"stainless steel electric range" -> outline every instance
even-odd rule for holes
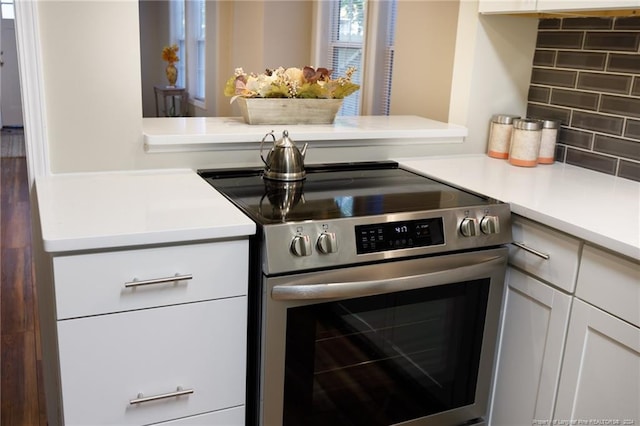
[[[262,169],[199,170],[201,176],[258,224],[258,234],[252,239],[249,305],[247,411],[247,424],[274,425],[452,425],[483,424],[486,415],[507,256],[505,245],[511,241],[510,206],[455,188],[402,169],[394,162],[306,165],[306,179],[284,183],[263,178]]]

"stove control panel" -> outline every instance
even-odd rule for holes
[[[443,221],[441,217],[409,221],[378,223],[365,225],[355,226],[357,254],[363,254],[417,247],[422,247],[440,245],[444,244]]]

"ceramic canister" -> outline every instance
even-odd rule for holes
[[[509,163],[518,166],[529,167],[533,167],[537,165],[540,146],[543,122],[539,120],[525,119],[516,119],[513,123],[513,130],[509,156]]]
[[[543,123],[538,161],[539,164],[550,164],[554,163],[555,157],[555,152],[556,144],[560,127],[560,121],[552,120],[544,120]]]
[[[490,129],[487,155],[494,158],[504,159],[508,159],[511,138],[513,127],[513,120],[521,117],[516,115],[498,114],[492,117],[490,124]]]

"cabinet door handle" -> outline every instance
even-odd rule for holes
[[[539,251],[528,246],[523,243],[519,242],[512,242],[513,245],[537,256],[543,259],[548,260],[550,257],[550,255]]]
[[[191,274],[185,274],[181,275],[177,273],[175,276],[169,277],[158,278],[146,280],[139,280],[135,279],[131,282],[127,282],[123,285],[127,288],[142,286],[158,284],[170,283],[178,281],[187,280],[191,280],[194,276]]]
[[[139,393],[136,398],[129,401],[130,405],[134,405],[158,400],[171,398],[178,397],[194,393],[194,389],[182,389],[182,387],[177,387],[177,390],[173,392],[145,397],[144,397],[142,393]]]

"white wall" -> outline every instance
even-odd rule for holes
[[[258,152],[221,152],[148,154],[143,151],[141,128],[141,80],[138,3],[134,0],[103,0],[81,1],[41,0],[37,4],[42,60],[41,67],[46,105],[46,138],[49,142],[51,172],[67,172],[165,167],[209,167],[232,165],[250,162],[258,164]],[[478,18],[476,1],[461,1],[459,23],[450,23],[457,31],[453,65],[449,121],[470,126],[469,142],[452,145],[436,145],[420,155],[474,152],[484,152],[486,145],[486,130],[490,116],[497,112],[524,111],[535,33],[532,19],[495,16]],[[239,1],[224,25],[230,25],[235,38],[249,43],[268,44],[262,37],[290,22],[268,13],[263,25],[246,25],[245,20],[250,13],[261,14],[260,2]],[[259,50],[240,52],[235,48],[225,66],[243,66],[248,69],[261,68],[265,57],[250,63],[251,58],[259,57]],[[411,46],[400,50],[419,58],[429,58],[433,56],[428,43],[410,40]],[[320,161],[344,161],[346,152],[326,150]],[[393,156],[399,153],[376,151],[372,148],[362,153],[362,159],[388,155]],[[423,109],[408,109],[403,114],[426,115]],[[435,77],[435,84],[447,85],[448,76]],[[427,25],[430,18],[426,16],[411,25]],[[217,94],[215,102],[221,104],[229,100]],[[348,158],[358,158],[359,154],[350,149]],[[217,87],[228,76],[218,76]],[[519,65],[527,65],[525,73]],[[219,47],[224,40],[215,40]],[[445,99],[435,103],[444,105]]]

